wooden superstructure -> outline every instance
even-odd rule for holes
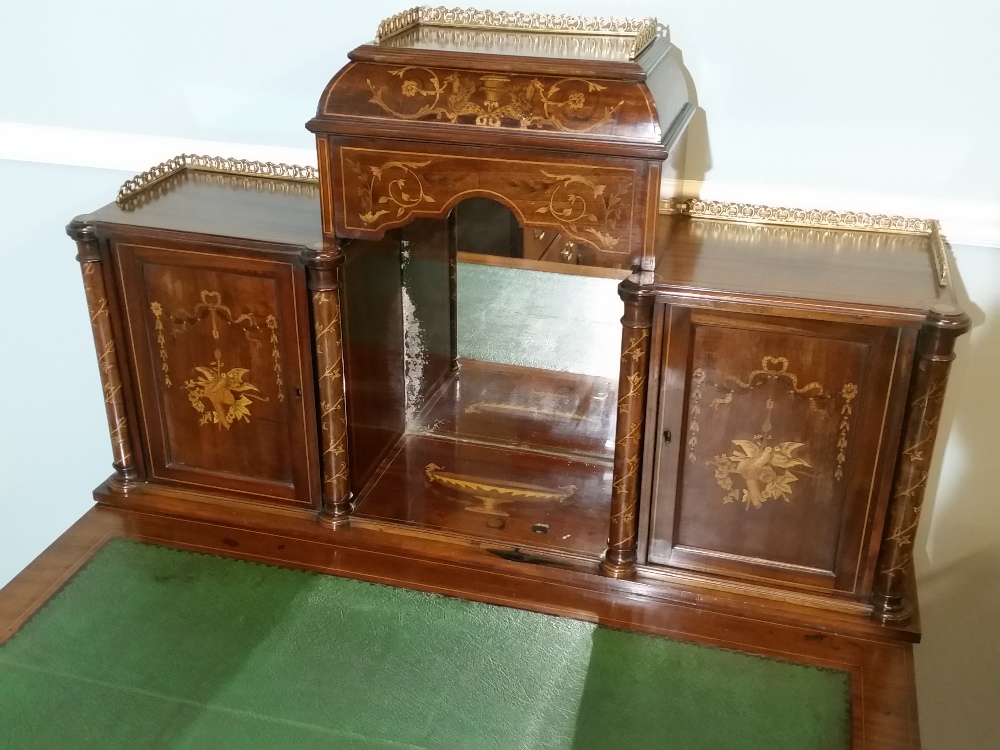
[[[660,174],[694,112],[683,74],[663,32],[650,20],[568,30],[527,28],[519,16],[462,25],[425,9],[391,18],[330,82],[308,127],[316,135],[319,170],[182,156],[126,184],[117,202],[69,224],[83,268],[112,437],[115,473],[95,496],[126,520],[134,513],[183,518],[193,522],[239,527],[241,538],[264,532],[350,551],[350,574],[381,580],[389,557],[415,571],[398,579],[425,588],[509,603],[493,586],[507,586],[528,606],[544,599],[546,611],[604,611],[616,597],[654,601],[883,642],[919,639],[911,554],[955,338],[970,326],[950,287],[947,247],[934,221],[663,199]],[[616,372],[599,374],[547,369],[495,359],[462,357],[458,329],[459,270],[463,264],[617,280],[622,314]],[[433,567],[455,565],[465,583],[452,590]]]

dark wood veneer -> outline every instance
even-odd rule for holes
[[[594,564],[613,525],[605,573],[645,577],[656,585],[701,586],[782,602],[865,616],[876,581],[890,631],[907,638],[913,625],[898,571],[908,563],[906,547],[876,566],[882,544],[912,523],[912,512],[895,509],[897,448],[927,439],[919,430],[903,435],[903,410],[924,403],[921,388],[938,395],[940,378],[910,382],[914,364],[924,359],[946,369],[949,345],[965,326],[948,289],[936,286],[926,238],[832,230],[817,235],[790,227],[719,228],[723,222],[660,214],[658,241],[667,236],[655,274],[636,275],[622,287],[628,313],[621,383],[456,360],[454,291],[455,224],[426,218],[386,232],[382,239],[275,243],[298,216],[319,222],[317,194],[259,187],[260,178],[182,179],[177,175],[130,209],[106,207],[72,228],[104,289],[92,287],[99,346],[107,386],[118,473],[100,499],[118,504],[142,495],[156,507],[185,507],[166,490],[172,483],[192,497],[293,504],[342,524],[357,505],[357,523],[413,539],[490,540],[506,555],[528,554],[569,565]],[[215,290],[241,299],[233,313],[276,311],[287,404],[301,401],[302,411],[288,412],[288,438],[262,462],[252,457],[275,439],[273,430],[242,446],[238,465],[219,464],[226,452],[196,451],[202,468],[170,461],[170,419],[198,416],[175,383],[171,408],[164,410],[156,322],[149,308],[163,273],[185,285],[194,305],[204,288],[231,278],[236,287]],[[727,504],[706,462],[733,451],[733,439],[754,438],[768,397],[788,393],[775,378],[782,369],[823,388],[825,418],[815,420],[807,398],[780,423],[792,442],[820,441],[827,453],[807,456],[790,498],[747,510],[738,500]],[[618,467],[603,502],[586,490],[588,512],[574,517],[564,499],[531,508],[549,530],[565,525],[570,542],[510,526],[491,528],[446,491],[428,489],[426,467],[434,462],[442,471],[551,489],[585,483],[558,467],[563,460]],[[403,288],[422,326],[425,368],[408,415]],[[414,434],[493,448],[461,449],[479,461],[479,474],[465,458],[460,468],[430,456],[406,464]],[[772,395],[742,395],[712,410],[726,376],[745,378],[767,358]],[[694,370],[713,371],[703,384],[700,438],[708,454],[693,466],[683,458],[690,431]],[[506,476],[485,458],[490,451],[524,451],[530,476]],[[535,260],[462,255],[470,261],[603,274],[608,271]],[[836,461],[842,387],[856,384],[844,461]],[[737,291],[759,252],[769,280],[764,294]],[[176,231],[195,203],[208,234]],[[247,353],[252,372],[272,369],[269,345]],[[277,228],[269,229],[260,213],[262,194],[273,200]],[[856,274],[880,279],[881,303],[872,285],[847,283]],[[915,300],[932,295],[940,313],[921,312]],[[245,215],[252,230],[243,238],[234,230]],[[408,482],[423,500],[407,507]],[[342,360],[343,398],[333,387]],[[830,273],[818,276],[810,270],[819,258]],[[613,394],[631,399],[611,412]],[[219,212],[210,211],[212,190],[220,195]],[[704,476],[692,484],[683,478],[696,469]],[[265,412],[253,405],[247,427]],[[296,228],[289,241],[315,236]],[[272,476],[266,492],[256,475]],[[826,258],[829,247],[850,248]],[[268,469],[273,457],[286,469]],[[114,360],[103,354],[112,341]]]
[[[653,493],[659,499],[652,509],[650,562],[765,580],[780,580],[807,588],[826,589],[863,598],[870,589],[872,559],[866,554],[875,521],[885,515],[885,479],[898,437],[900,398],[894,363],[911,359],[914,335],[888,328],[748,314],[664,304],[659,313],[666,317],[659,427],[677,438],[663,441]],[[737,461],[728,458],[721,467],[719,456],[744,455],[760,440],[762,471],[737,470]],[[781,496],[767,496],[767,479],[792,478],[777,486]],[[781,456],[780,463],[768,463],[765,452]]]

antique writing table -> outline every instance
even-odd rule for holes
[[[115,456],[115,474],[95,495],[106,505],[373,550],[396,549],[400,566],[449,562],[462,570],[503,571],[532,582],[514,587],[531,607],[536,585],[572,581],[577,595],[638,596],[888,642],[918,639],[911,552],[955,338],[969,328],[949,284],[946,246],[934,221],[660,199],[660,171],[693,113],[682,71],[655,21],[556,20],[423,8],[390,19],[330,82],[308,127],[316,134],[319,170],[183,155],[125,184],[116,203],[73,222],[95,335]],[[498,318],[470,327],[461,318],[497,288],[510,296],[522,285],[535,290],[525,309],[500,311],[523,326],[523,340],[476,349],[469,340],[491,340]],[[593,343],[568,311],[574,298],[595,309],[617,294],[625,309],[613,345]],[[532,355],[566,340],[593,350],[598,368]],[[510,604],[510,596],[462,584],[460,594]],[[453,590],[437,576],[413,576],[430,590]],[[366,576],[360,557],[350,573]]]

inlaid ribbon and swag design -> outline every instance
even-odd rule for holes
[[[713,468],[716,482],[723,491],[723,504],[742,502],[747,509],[758,509],[771,500],[791,501],[801,470],[814,468],[809,457],[810,451],[823,448],[775,435],[772,418],[778,402],[769,396],[764,403],[765,412],[760,431],[752,435],[742,435],[731,438],[733,451],[708,458],[704,464]],[[709,383],[705,370],[699,367],[693,372],[688,424],[687,457],[690,462],[698,462],[696,453],[705,399],[705,386],[709,385],[722,394],[712,400],[707,408],[718,411],[763,385],[775,382],[794,398],[803,399],[808,403],[810,411],[825,419],[833,413],[838,418],[835,447],[836,452],[834,478],[838,482],[843,476],[852,424],[853,402],[859,392],[855,383],[845,383],[835,395],[816,381],[801,386],[798,375],[790,371],[788,358],[768,355],[762,358],[761,367],[750,372],[745,379],[737,376],[726,376],[722,383]]]
[[[230,307],[223,304],[221,292],[201,290],[199,303],[190,311],[180,309],[166,316],[172,324],[173,334],[175,338],[189,328],[208,320],[215,345],[212,361],[205,366],[194,366],[193,376],[184,382],[189,402],[199,417],[199,425],[213,424],[228,431],[235,422],[250,420],[253,401],[269,401],[249,379],[250,368],[226,366],[220,344],[220,325],[234,327],[242,331],[253,348],[263,346],[262,338],[266,338],[271,348],[271,354],[278,401],[284,401],[282,366],[278,335],[278,323],[274,315],[260,316],[249,313],[235,315]],[[165,312],[161,302],[154,301],[149,305],[153,316],[163,384],[167,388],[172,387],[169,355],[167,351],[164,321]],[[260,333],[260,337],[251,334]]]

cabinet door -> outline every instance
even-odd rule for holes
[[[302,271],[280,257],[240,257],[238,248],[222,245],[166,243],[141,245],[120,243],[115,246],[142,419],[142,431],[151,481],[163,481],[198,491],[233,494],[252,500],[313,507],[319,482],[312,413],[310,362],[300,341],[308,341],[308,312]]]
[[[906,381],[915,335],[900,328],[664,305],[659,422],[648,550],[648,562],[798,588],[861,596],[870,588],[875,548],[886,503]]]

